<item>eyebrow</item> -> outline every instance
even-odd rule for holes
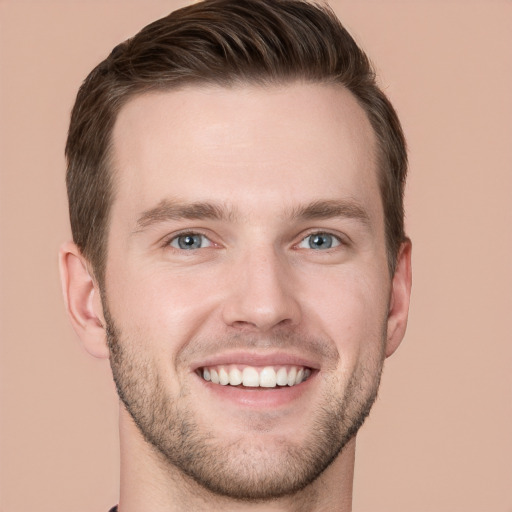
[[[359,203],[354,200],[348,199],[342,200],[328,200],[316,201],[304,206],[293,207],[289,215],[291,218],[303,220],[310,220],[334,218],[345,218],[354,219],[361,222],[367,227],[371,226],[369,214]]]
[[[230,221],[234,222],[238,217],[236,209],[218,203],[200,202],[188,203],[164,199],[155,207],[144,211],[138,219],[136,233],[156,224],[171,220],[180,220],[184,219],[199,220],[205,219]],[[348,218],[357,220],[370,228],[370,218],[366,210],[354,200],[346,199],[342,200],[319,200],[308,204],[294,207],[285,212],[285,218],[302,221],[335,218]]]
[[[164,199],[157,206],[143,212],[137,221],[137,231],[144,230],[152,225],[170,220],[192,219],[195,220],[207,219],[218,220],[232,220],[236,217],[233,209],[220,204],[203,202],[185,203]]]

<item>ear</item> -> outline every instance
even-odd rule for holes
[[[86,350],[95,357],[102,358],[109,358],[109,352],[106,337],[105,323],[99,287],[88,268],[87,260],[82,255],[78,247],[72,242],[66,242],[59,250],[59,262],[63,295],[67,311],[73,327],[83,343]]]
[[[412,281],[411,256],[412,248],[411,242],[408,238],[401,246],[398,254],[396,267],[392,282],[389,310],[387,324],[387,339],[385,356],[388,357],[393,354],[400,344],[405,334],[407,323]]]

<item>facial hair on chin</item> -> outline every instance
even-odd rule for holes
[[[368,415],[376,398],[384,359],[368,361],[356,369],[344,386],[340,386],[338,377],[333,377],[332,390],[324,395],[315,408],[312,426],[300,446],[285,438],[273,438],[271,451],[266,444],[252,444],[251,435],[246,435],[222,444],[208,428],[200,425],[189,406],[193,401],[187,388],[182,389],[179,396],[170,396],[149,355],[133,349],[139,345],[135,340],[125,337],[115,323],[104,299],[104,308],[108,343],[110,351],[110,362],[119,397],[144,438],[169,467],[189,477],[203,488],[216,495],[239,500],[268,500],[294,494],[310,485],[334,461],[348,441],[355,435]],[[331,365],[335,366],[334,353],[325,342],[316,340],[313,344],[325,351],[324,356],[331,358]],[[289,342],[312,344],[310,340],[297,341],[297,337],[289,336]],[[384,345],[385,333],[383,339],[375,341]],[[236,343],[245,343],[242,337]]]

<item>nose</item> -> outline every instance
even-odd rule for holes
[[[223,319],[227,326],[243,329],[248,329],[260,332],[265,332],[277,327],[294,327],[299,323],[301,312],[291,268],[284,258],[279,256],[273,248],[263,248],[257,251],[252,251],[240,256],[230,270],[230,278],[226,284],[226,299],[223,305]]]

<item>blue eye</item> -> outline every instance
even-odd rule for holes
[[[339,239],[333,235],[328,233],[315,233],[306,237],[302,240],[298,246],[300,248],[304,248],[318,250],[326,250],[340,245]]]
[[[171,240],[169,245],[174,248],[184,250],[193,250],[211,246],[210,240],[205,236],[201,234],[193,233],[186,233],[177,236]]]

